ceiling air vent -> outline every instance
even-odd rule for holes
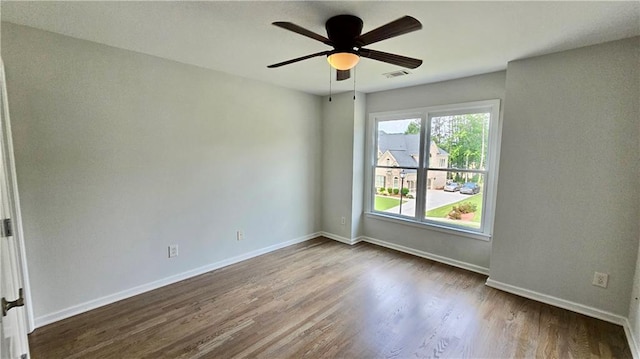
[[[383,74],[386,78],[393,78],[401,76],[403,76],[411,74],[409,71],[405,70],[398,70],[400,71],[396,71]]]

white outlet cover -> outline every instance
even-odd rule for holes
[[[592,284],[595,286],[598,286],[603,288],[607,288],[608,282],[608,274],[599,272],[595,272],[594,275]]]
[[[178,256],[178,245],[170,245],[169,248],[169,252],[168,254],[169,258],[175,257]]]

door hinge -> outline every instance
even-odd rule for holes
[[[15,307],[19,307],[24,306],[23,288],[19,288],[19,298],[14,301],[7,301],[4,297],[1,299],[2,313],[3,317],[7,315],[7,312],[11,309]]]
[[[12,221],[12,219],[8,218],[2,220],[2,224],[1,235],[3,237],[9,237],[13,236]]]

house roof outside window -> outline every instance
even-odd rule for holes
[[[378,135],[378,145],[379,153],[382,154],[388,151],[393,157],[399,167],[416,167],[420,143],[420,138],[419,134],[388,134],[382,131],[380,131]],[[448,153],[438,146],[432,141],[431,144],[430,154],[448,157]]]

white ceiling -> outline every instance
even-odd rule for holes
[[[356,15],[363,19],[365,32],[405,15],[413,16],[423,23],[422,30],[374,44],[368,48],[423,59],[423,65],[412,71],[411,75],[390,79],[381,75],[402,68],[364,58],[357,67],[357,89],[363,93],[446,80],[506,69],[507,61],[640,35],[640,1],[618,2],[410,2],[385,1],[365,2],[346,1],[240,2],[168,2],[152,1],[130,2],[1,2],[2,20],[37,28],[262,81],[310,93],[325,95],[329,89],[329,68],[324,56],[275,69],[267,69],[266,65],[329,49],[324,44],[271,25],[273,21],[289,21],[325,36],[324,23],[329,17],[340,14]],[[333,92],[352,90],[353,82],[348,80],[333,84]]]

